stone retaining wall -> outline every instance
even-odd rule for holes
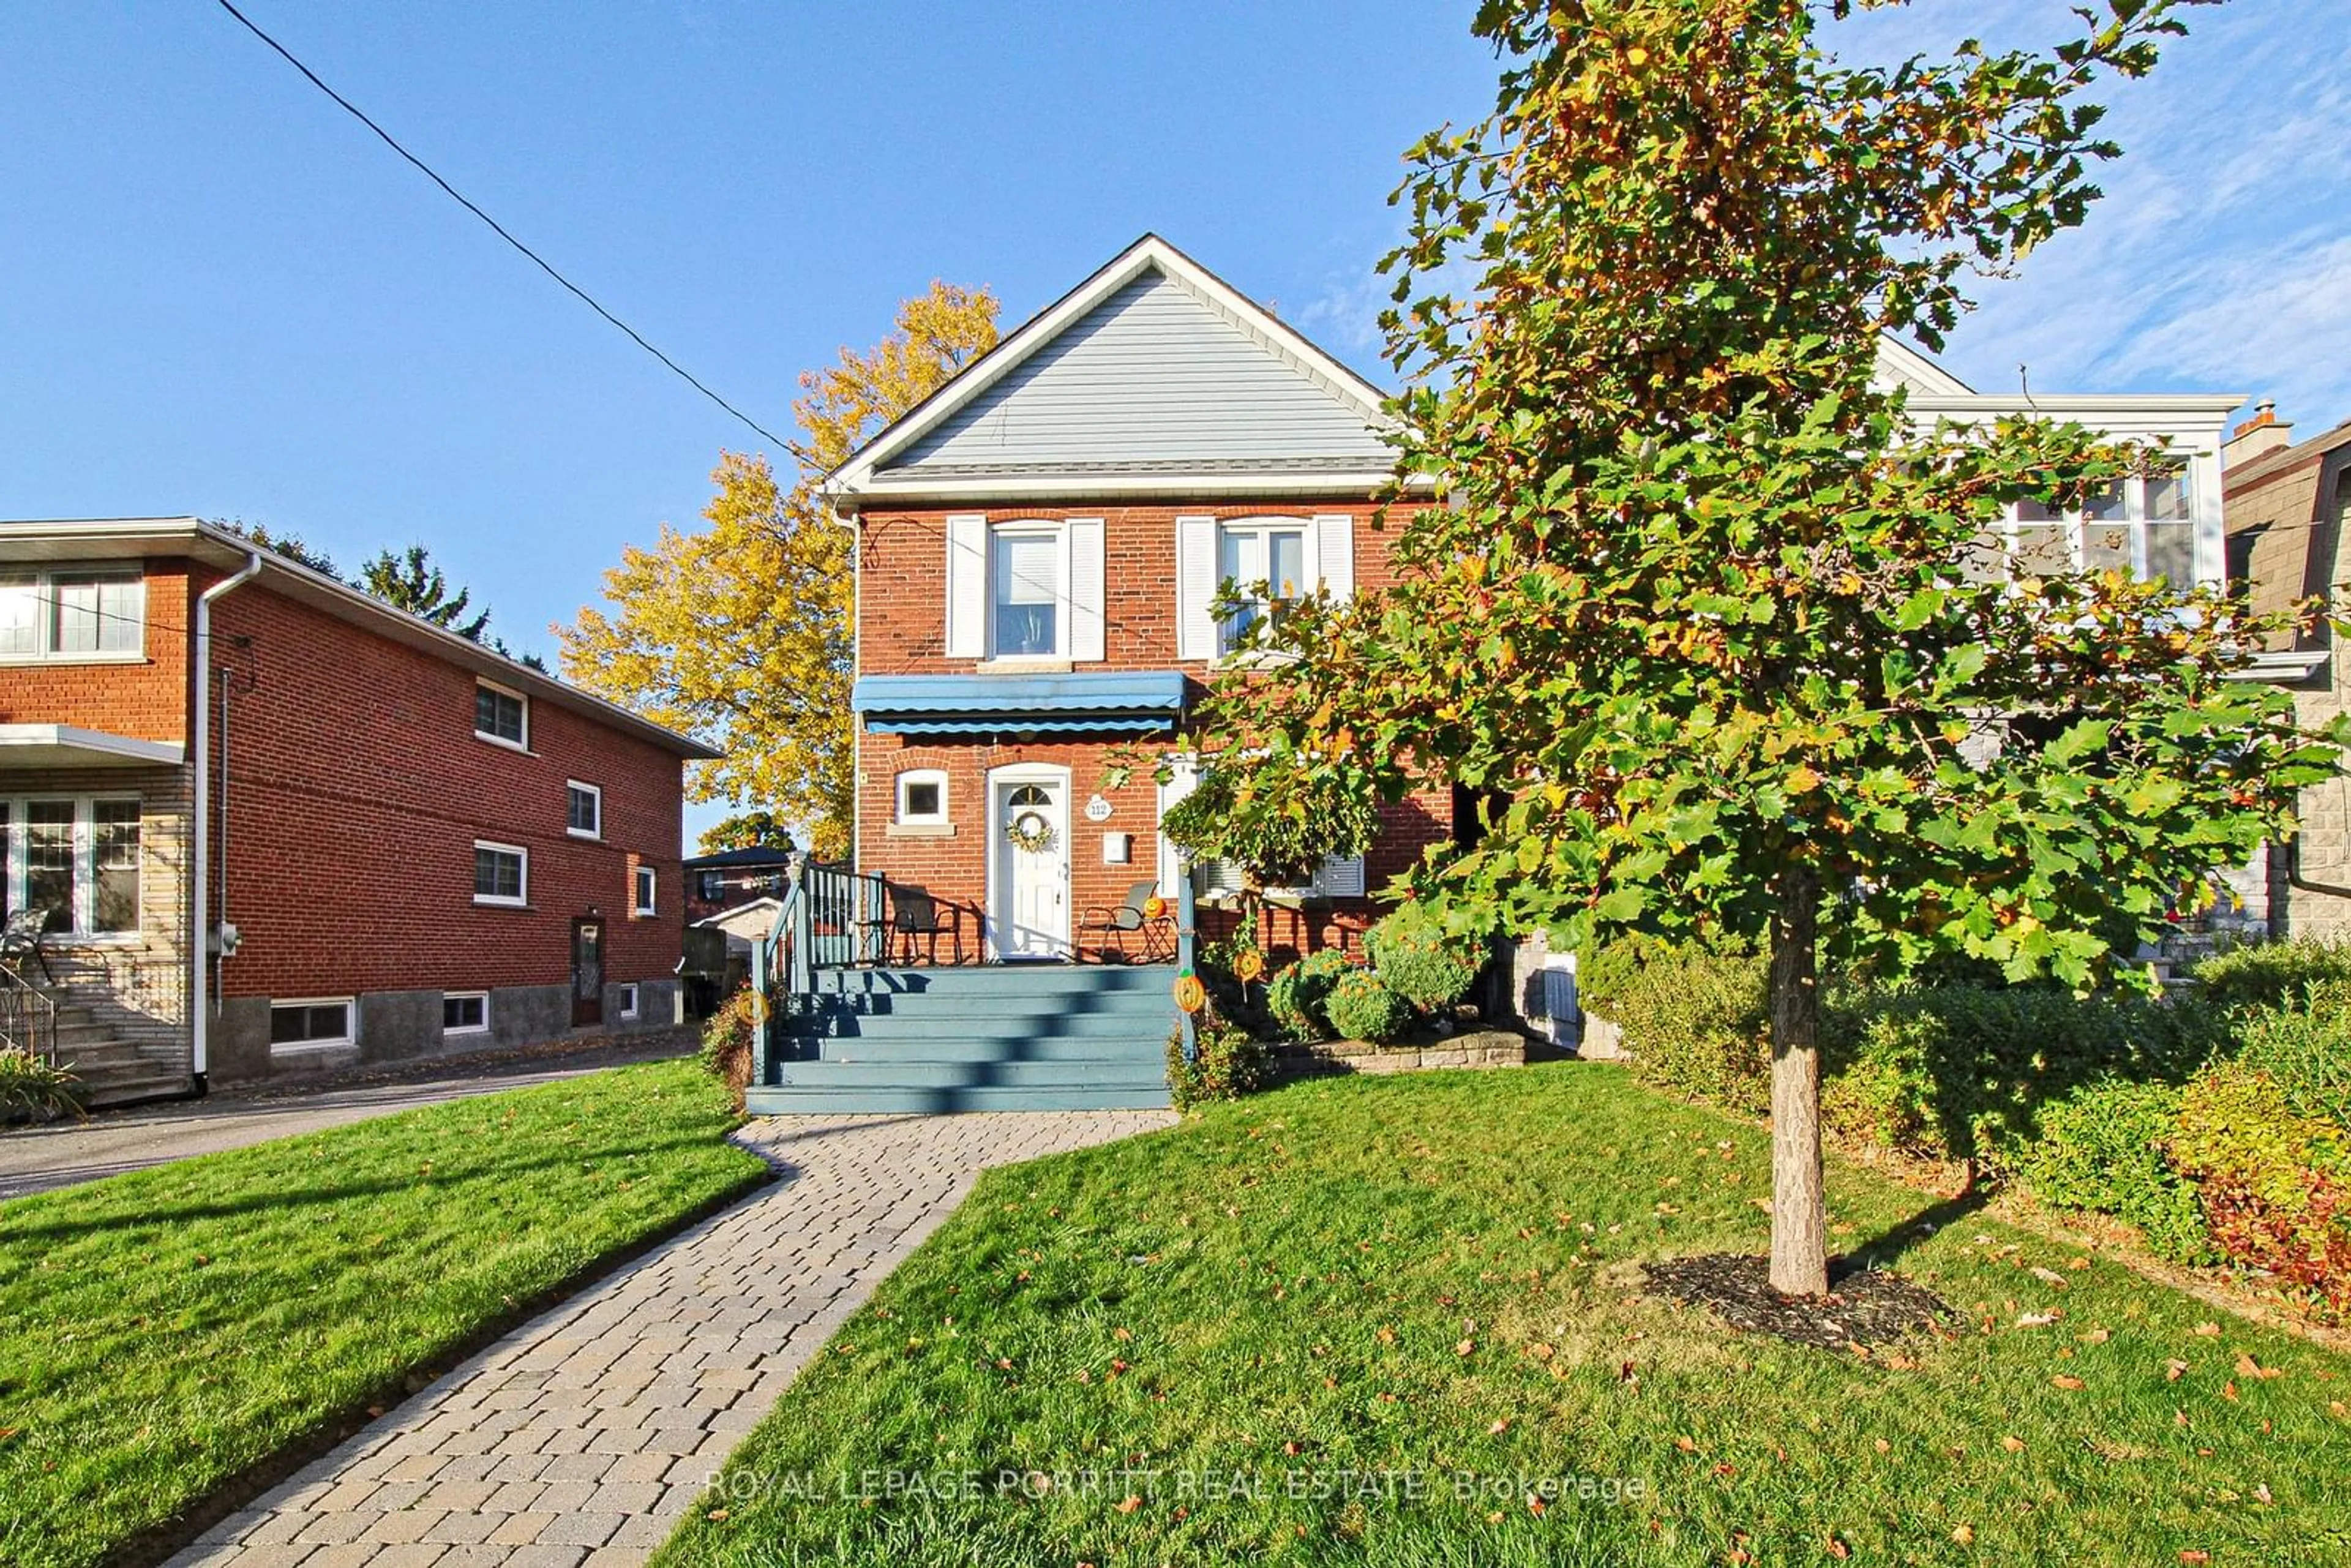
[[[1356,1073],[1389,1073],[1443,1069],[1479,1069],[1522,1066],[1527,1059],[1527,1040],[1518,1034],[1501,1030],[1478,1030],[1424,1044],[1379,1045],[1363,1041],[1291,1042],[1274,1046],[1275,1073],[1280,1082],[1323,1076]]]

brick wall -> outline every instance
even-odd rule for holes
[[[225,918],[239,927],[244,945],[223,967],[224,997],[331,996],[379,990],[461,989],[567,982],[571,918],[597,909],[606,919],[606,969],[614,982],[667,977],[679,957],[681,764],[672,753],[542,701],[530,704],[528,754],[475,737],[475,675],[269,591],[266,578],[225,597],[214,609],[217,666],[233,672],[224,743],[228,759]],[[528,909],[480,906],[472,901],[475,840],[521,845],[529,852]],[[566,834],[566,780],[575,779],[602,789],[602,839],[590,842]],[[639,863],[657,870],[657,913],[634,916],[632,876]]]
[[[193,601],[190,578],[183,563],[173,561],[147,562],[144,651],[143,658],[11,664],[0,668],[0,723],[69,725],[141,739],[184,743],[187,738],[187,687]]]
[[[990,524],[1024,518],[1102,517],[1105,526],[1105,661],[1076,666],[1081,670],[1160,670],[1181,667],[1205,674],[1203,664],[1179,666],[1176,658],[1176,519],[1179,517],[1353,516],[1354,582],[1375,590],[1394,581],[1387,544],[1404,519],[1400,512],[1386,533],[1371,526],[1381,507],[1362,499],[1297,497],[1240,504],[1134,506],[1070,503],[1048,508],[985,507]],[[943,655],[946,591],[946,517],[984,508],[956,507],[938,509],[868,511],[860,519],[859,674],[872,674],[952,673],[975,668],[974,660],[948,660]]]
[[[1156,791],[1146,772],[1117,789],[1104,788],[1104,770],[1122,743],[1071,741],[949,742],[865,733],[859,737],[859,862],[962,907],[967,957],[976,956],[988,873],[987,779],[989,770],[1018,763],[1048,763],[1069,768],[1072,933],[1086,958],[1099,952],[1076,928],[1085,905],[1117,905],[1134,883],[1156,877]],[[1359,591],[1378,589],[1395,580],[1387,547],[1391,535],[1373,527],[1381,507],[1362,498],[1296,498],[1234,504],[1131,506],[1071,503],[1047,508],[986,508],[990,523],[1025,517],[1101,517],[1105,528],[1105,661],[1073,665],[1075,672],[1182,669],[1201,680],[1210,673],[1204,663],[1176,661],[1176,519],[1181,517],[1353,516],[1354,580]],[[967,673],[977,663],[944,657],[946,517],[977,509],[958,507],[934,510],[872,511],[860,520],[859,672],[863,674]],[[1374,892],[1453,830],[1450,792],[1440,788],[1382,809],[1378,839],[1366,857],[1366,889]],[[1276,946],[1308,947],[1350,944],[1377,911],[1368,898],[1306,911],[1270,911],[1264,938]],[[937,768],[947,774],[950,833],[893,831],[896,775],[910,768]],[[1103,864],[1102,835],[1115,831],[1134,835],[1131,864]],[[1229,932],[1238,916],[1204,910],[1200,928],[1211,936]],[[1100,822],[1086,821],[1083,807],[1096,792],[1110,800],[1113,816]]]

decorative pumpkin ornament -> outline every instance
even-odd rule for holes
[[[1050,822],[1040,811],[1023,810],[1008,821],[1004,830],[1005,840],[1023,852],[1040,853],[1047,852],[1054,847],[1055,836]]]
[[[1163,917],[1167,912],[1166,900],[1162,896],[1155,894],[1146,897],[1142,906],[1142,911],[1146,919],[1157,919]]]
[[[1181,972],[1173,984],[1174,999],[1179,1010],[1186,1014],[1197,1014],[1205,1006],[1207,998],[1205,985],[1194,971],[1187,968]]]
[[[1245,983],[1254,981],[1262,976],[1265,970],[1265,960],[1261,952],[1254,948],[1245,948],[1237,955],[1233,966],[1235,977]]]

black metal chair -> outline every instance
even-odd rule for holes
[[[1134,961],[1128,944],[1129,936],[1139,932],[1144,937],[1145,962],[1165,962],[1174,958],[1176,947],[1173,918],[1163,913],[1155,916],[1147,913],[1146,904],[1156,894],[1156,882],[1146,880],[1133,884],[1123,904],[1117,906],[1091,906],[1081,912],[1080,932],[1101,934],[1108,939],[1101,946],[1114,949],[1123,962]]]
[[[43,950],[43,941],[49,913],[46,908],[29,907],[11,912],[0,926],[0,966],[21,973],[26,959],[37,963],[45,978],[54,986],[55,977]]]
[[[904,955],[903,962],[913,963],[917,939],[925,943],[924,962],[936,966],[936,944],[941,935],[949,936],[954,965],[960,966],[964,962],[960,934],[961,912],[956,906],[942,904],[925,889],[891,882],[887,885],[890,905],[889,933],[894,948]]]

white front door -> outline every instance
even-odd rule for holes
[[[1019,779],[995,782],[996,865],[991,894],[990,924],[996,957],[1005,961],[1064,958],[1069,951],[1067,788],[1066,780]]]

